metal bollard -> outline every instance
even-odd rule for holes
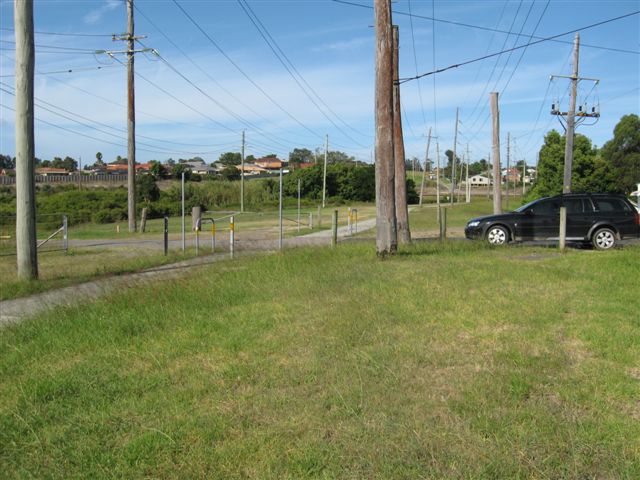
[[[200,223],[200,219],[196,219],[195,234],[195,240],[196,258],[199,254],[199,239]]]
[[[215,253],[215,239],[216,229],[215,220],[212,220],[211,234],[212,248],[212,253]]]
[[[168,253],[168,242],[169,222],[169,218],[165,216],[164,219],[164,255],[166,256]]]
[[[332,217],[332,231],[331,242],[331,246],[334,247],[337,245],[337,240],[338,218],[338,210],[334,210]]]
[[[63,217],[63,247],[66,255],[67,252],[68,254],[68,218],[65,214]]]
[[[234,218],[232,215],[230,218],[230,222],[229,226],[230,230],[229,236],[230,244],[230,257],[234,259],[234,234],[235,236],[234,227]]]

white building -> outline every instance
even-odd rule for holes
[[[490,181],[488,177],[481,175],[474,175],[469,178],[469,182],[472,187],[485,187],[490,185]]]

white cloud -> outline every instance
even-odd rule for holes
[[[104,14],[117,8],[123,5],[123,0],[106,0],[104,4],[100,7],[91,11],[84,16],[83,21],[89,25],[93,25],[99,22],[102,18]]]

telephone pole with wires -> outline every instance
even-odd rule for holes
[[[453,153],[452,157],[451,178],[451,189],[450,204],[453,205],[455,193],[456,183],[456,162],[457,138],[458,134],[459,114],[459,109],[457,106],[456,110],[455,131],[454,136]]]
[[[588,118],[600,118],[599,107],[593,106],[589,112],[586,105],[581,105],[576,113],[576,110],[578,81],[590,81],[595,82],[594,88],[599,83],[598,79],[579,77],[579,56],[580,34],[576,33],[574,41],[574,51],[573,72],[571,76],[554,75],[550,78],[568,78],[571,82],[571,90],[570,95],[569,108],[567,112],[562,112],[558,103],[552,104],[551,114],[557,116],[566,133],[565,138],[565,147],[563,181],[563,194],[571,193],[573,152],[575,129],[578,124],[582,123]],[[560,209],[560,218],[559,247],[564,251],[566,238],[566,208],[563,204]]]
[[[113,58],[118,54],[125,54],[127,58],[127,128],[128,134],[127,163],[128,167],[127,171],[128,197],[128,228],[129,232],[136,232],[136,226],[135,157],[136,152],[135,135],[135,96],[134,73],[134,57],[136,53],[148,52],[153,51],[151,48],[135,49],[135,41],[146,38],[146,36],[135,36],[134,31],[133,0],[126,0],[127,12],[127,33],[112,36],[113,41],[127,41],[127,49],[123,51],[114,51],[104,50],[96,51],[96,53],[105,54]]]

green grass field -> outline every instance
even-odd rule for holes
[[[513,248],[491,249],[475,242],[432,243],[402,249],[395,258],[377,261],[372,243],[344,244],[337,248],[297,249],[277,255],[228,261],[197,269],[176,281],[137,286],[94,302],[50,311],[20,325],[0,329],[0,471],[3,478],[217,478],[301,479],[306,478],[585,478],[640,479],[640,300],[637,281],[640,250],[637,246],[609,252],[573,251],[561,255],[552,249]]]

